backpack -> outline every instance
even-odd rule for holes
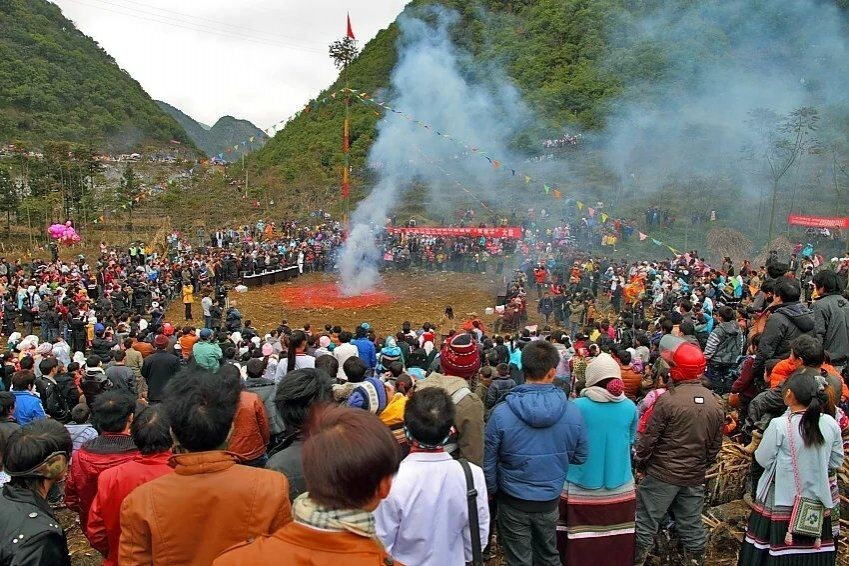
[[[60,422],[66,422],[70,417],[70,410],[66,399],[62,394],[57,385],[48,379],[42,377],[39,378],[40,384],[43,388],[45,393],[42,403],[45,411],[50,417]]]

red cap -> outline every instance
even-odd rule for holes
[[[661,339],[659,347],[661,356],[670,366],[670,376],[673,381],[685,381],[698,379],[704,374],[706,367],[706,360],[699,347],[679,337],[667,335]]]

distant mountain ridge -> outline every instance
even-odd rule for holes
[[[262,131],[248,120],[238,119],[228,115],[218,119],[212,127],[207,126],[197,121],[179,109],[163,101],[156,101],[157,105],[177,121],[186,131],[194,143],[210,157],[223,153],[227,156],[226,150],[255,135],[254,147],[258,149],[264,142],[257,136]]]
[[[79,31],[57,6],[45,0],[0,0],[0,133],[0,142],[22,142],[39,146],[48,141],[83,142],[100,149],[114,151],[168,146],[171,139],[191,148],[191,142],[183,128],[157,106],[141,86],[125,71],[91,38]]]

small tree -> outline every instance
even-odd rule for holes
[[[348,66],[358,54],[359,50],[355,39],[347,36],[330,44],[329,49],[329,54],[337,69],[346,70]]]
[[[757,147],[745,149],[748,153],[763,159],[772,184],[772,197],[769,226],[768,241],[773,241],[775,213],[778,191],[781,181],[793,165],[805,154],[818,152],[819,143],[812,137],[816,131],[819,118],[818,111],[812,107],[800,107],[792,111],[785,117],[779,117],[774,111],[761,108],[751,111],[747,123],[754,128],[758,143]]]
[[[15,211],[18,207],[19,201],[19,196],[17,187],[13,181],[9,170],[0,167],[0,213],[5,213],[6,217],[6,232],[10,233],[10,221],[11,213]]]

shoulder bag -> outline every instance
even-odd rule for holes
[[[819,499],[806,498],[802,496],[802,489],[798,471],[797,461],[792,422],[792,415],[787,416],[787,430],[792,462],[792,469],[795,483],[796,493],[788,528],[785,538],[785,544],[792,545],[793,541],[793,535],[799,535],[815,539],[814,547],[818,549],[821,545],[821,538],[825,512],[825,508]]]

